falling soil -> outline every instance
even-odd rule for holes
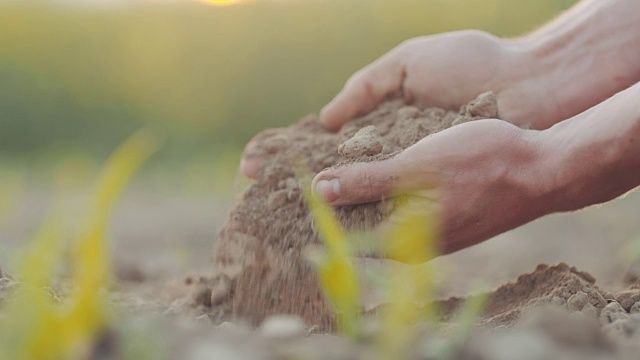
[[[242,196],[238,204],[233,208],[217,242],[214,254],[215,276],[207,283],[211,290],[210,304],[217,319],[242,319],[258,325],[269,314],[294,314],[300,316],[308,323],[317,325],[324,329],[333,329],[333,316],[329,304],[325,301],[314,272],[305,256],[308,245],[320,243],[317,232],[312,223],[295,170],[299,163],[314,175],[326,168],[354,161],[375,161],[391,157],[425,137],[461,123],[481,119],[498,117],[496,97],[493,93],[485,93],[456,112],[437,108],[421,109],[406,105],[400,100],[392,100],[384,103],[368,115],[352,120],[335,133],[323,129],[316,116],[308,116],[288,128],[267,130],[257,136],[252,149],[245,156],[261,158],[262,166],[255,183]],[[359,205],[336,208],[337,217],[347,230],[355,231],[374,228],[393,211],[393,202],[388,200]]]

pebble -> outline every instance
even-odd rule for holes
[[[622,307],[626,311],[630,311],[631,307],[636,303],[640,301],[640,289],[636,289],[632,290],[629,290],[621,292],[616,295],[615,299]]]
[[[579,311],[583,309],[586,304],[587,304],[589,299],[587,294],[581,291],[578,291],[578,292],[570,297],[569,298],[567,302],[569,309],[573,311]]]
[[[466,106],[466,112],[472,116],[475,116],[483,118],[496,118],[498,115],[498,109],[496,95],[492,92],[486,92],[481,94],[473,101]]]
[[[600,315],[600,322],[604,325],[610,324],[618,320],[626,320],[629,316],[622,307],[617,301],[613,301],[607,305],[602,311]]]
[[[350,139],[341,144],[338,149],[339,154],[347,158],[358,158],[362,156],[373,156],[381,153],[383,149],[383,143],[378,129],[375,126],[371,125],[361,129]]]
[[[631,307],[629,312],[632,314],[636,314],[640,313],[640,302],[637,302]]]
[[[581,310],[581,312],[585,314],[587,317],[594,318],[598,318],[598,314],[597,309],[590,303],[586,303]]]

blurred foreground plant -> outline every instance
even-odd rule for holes
[[[6,316],[0,320],[0,359],[33,360],[82,359],[100,355],[94,353],[102,341],[109,335],[109,312],[103,290],[108,286],[111,270],[105,237],[109,219],[117,199],[138,168],[157,149],[157,142],[154,136],[144,131],[140,131],[132,136],[113,153],[104,168],[97,186],[90,220],[79,238],[72,245],[72,289],[69,297],[62,301],[55,300],[45,289],[51,281],[51,275],[62,260],[63,249],[60,221],[53,215],[45,222],[20,264],[18,278],[23,283],[3,307]]]
[[[339,223],[330,207],[326,204],[307,192],[307,197],[310,209],[313,215],[321,237],[325,243],[326,249],[317,261],[317,269],[320,283],[324,290],[326,295],[335,308],[339,331],[352,338],[356,337],[358,333],[358,322],[361,310],[360,301],[360,292],[356,268],[353,262],[353,252],[346,233]]]
[[[380,311],[380,329],[374,342],[382,359],[397,359],[406,358],[419,336],[418,324],[434,325],[438,320],[438,312],[435,303],[435,269],[429,261],[437,256],[437,216],[424,211],[434,204],[425,204],[424,199],[413,197],[400,197],[396,200],[396,210],[381,229],[381,239],[372,234],[365,241],[378,243],[365,245],[368,251],[372,249],[387,258],[404,263],[404,266],[386,266],[380,282],[386,295],[385,302]],[[330,207],[307,192],[307,200],[320,235],[325,245],[325,253],[316,264],[320,283],[336,311],[340,331],[352,338],[356,338],[362,314],[358,273],[352,261],[358,243],[363,241],[358,234],[347,234],[339,223]],[[484,297],[472,297],[462,308],[458,316],[459,332],[444,343],[427,342],[428,349],[423,352],[434,358],[447,359],[461,345],[483,308]]]

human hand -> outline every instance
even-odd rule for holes
[[[539,83],[526,79],[534,66],[517,41],[501,39],[479,31],[459,31],[439,35],[416,38],[403,43],[375,62],[353,75],[344,88],[320,113],[321,123],[330,130],[336,130],[352,118],[368,113],[388,97],[402,95],[406,102],[421,107],[435,106],[450,109],[456,109],[485,91],[493,91],[497,97],[500,116],[522,126],[547,117],[546,110],[553,111],[552,107],[540,105],[535,94],[544,94],[544,89],[539,89]],[[254,155],[252,150],[265,134],[261,134],[247,145],[241,164],[241,171],[248,177],[255,178],[261,163],[260,157]]]
[[[314,178],[313,185],[314,193],[332,205],[339,206],[376,201],[401,194],[424,200],[424,213],[436,211],[441,222],[442,251],[448,253],[467,247],[532,220],[550,211],[545,196],[549,186],[546,182],[549,177],[539,176],[540,150],[538,144],[538,131],[524,130],[504,121],[489,119],[462,124],[425,138],[392,158],[378,162],[356,163],[323,171]]]

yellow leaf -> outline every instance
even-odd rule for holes
[[[325,245],[325,253],[318,265],[319,281],[324,290],[326,295],[334,307],[337,315],[337,322],[341,332],[354,338],[357,334],[358,321],[361,309],[360,302],[360,293],[357,272],[352,260],[352,253],[346,233],[339,223],[330,207],[307,192],[307,200],[321,238]]]

